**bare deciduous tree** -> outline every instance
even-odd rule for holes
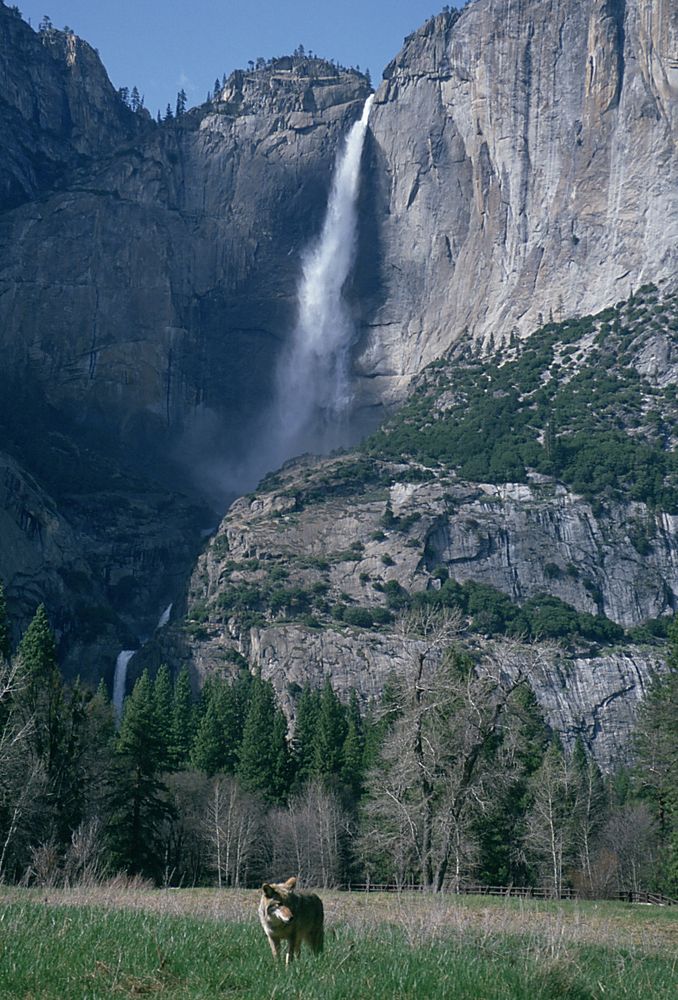
[[[525,834],[525,845],[529,853],[535,861],[544,883],[549,886],[554,897],[559,898],[562,892],[565,869],[576,857],[576,840],[573,815],[575,795],[575,784],[574,771],[571,760],[565,756],[558,745],[553,743],[547,751],[541,767],[534,777],[532,806],[528,815]]]
[[[598,838],[596,851],[593,858],[592,871],[595,889],[598,895],[606,894],[600,890],[607,888],[630,892],[646,889],[652,882],[656,869],[659,846],[657,825],[647,804],[641,802],[628,804],[613,811],[609,817]]]
[[[298,876],[300,881],[308,885],[331,887],[340,883],[344,865],[345,841],[351,834],[350,820],[336,795],[325,788],[321,781],[315,780],[307,784],[302,792],[291,800],[287,808],[272,813],[268,827],[271,843],[271,869],[280,873],[290,872]]]
[[[440,891],[451,873],[457,881],[469,869],[475,849],[470,824],[474,813],[487,799],[488,782],[500,780],[496,760],[488,750],[500,728],[502,716],[512,693],[523,680],[520,670],[505,672],[498,660],[477,666],[467,655],[449,648],[459,628],[459,619],[424,609],[400,622],[400,635],[412,654],[395,682],[395,697],[390,710],[396,718],[386,738],[379,764],[369,779],[369,799],[366,811],[367,828],[362,841],[368,863],[385,850],[397,858],[395,876],[402,879],[407,869],[414,870],[426,887]]]
[[[214,778],[210,784],[210,791],[203,818],[203,832],[208,845],[212,865],[217,874],[219,888],[224,884],[237,887],[247,881],[248,875],[254,863],[260,860],[259,856],[264,815],[264,806],[256,796],[243,790],[235,778],[222,775]]]
[[[13,852],[18,859],[20,854],[18,842],[24,840],[33,817],[35,801],[45,782],[44,769],[31,751],[31,740],[35,728],[33,715],[25,712],[21,705],[21,696],[25,689],[25,681],[20,659],[7,661],[0,657],[0,807],[7,819],[0,829],[0,882],[4,877]]]

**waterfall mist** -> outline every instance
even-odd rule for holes
[[[250,453],[240,465],[220,468],[212,462],[200,463],[201,484],[214,492],[218,485],[222,493],[236,495],[252,488],[265,473],[279,467],[285,460],[305,452],[326,453],[338,447],[350,444],[349,416],[352,402],[349,373],[349,356],[354,337],[354,325],[343,291],[355,258],[358,226],[357,205],[360,181],[362,153],[373,95],[367,99],[360,119],[354,123],[338,154],[321,233],[302,254],[295,327],[280,357],[276,372],[273,402],[262,415],[259,433],[253,432]]]

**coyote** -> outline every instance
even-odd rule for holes
[[[306,940],[314,953],[318,955],[323,949],[324,935],[323,924],[324,916],[322,900],[312,892],[295,892],[296,876],[283,883],[275,884],[264,883],[258,911],[260,921],[265,932],[274,957],[278,958],[280,942],[287,941],[286,965],[290,964],[295,957],[299,957],[302,940]]]

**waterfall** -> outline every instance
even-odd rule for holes
[[[166,626],[169,622],[170,617],[173,605],[172,601],[165,609],[162,613],[157,623],[156,630],[161,629]]]
[[[113,705],[115,714],[116,722],[119,725],[122,715],[123,704],[126,690],[127,670],[129,662],[135,654],[136,650],[124,650],[119,653],[116,662],[113,687]]]
[[[321,234],[303,255],[301,278],[298,291],[298,317],[289,346],[282,356],[277,373],[276,399],[270,442],[272,453],[269,457],[276,465],[288,458],[309,449],[326,451],[343,443],[351,400],[348,369],[349,353],[354,332],[353,322],[342,292],[354,262],[357,233],[357,201],[359,190],[361,158],[373,95],[367,99],[360,120],[353,125],[338,157]]]

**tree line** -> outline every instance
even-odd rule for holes
[[[54,635],[41,605],[13,654],[4,600],[0,589],[0,879],[24,883],[75,882],[125,873],[169,885],[250,885],[275,872],[299,874],[306,882],[325,885],[362,881],[423,884],[435,891],[472,881],[493,885],[547,885],[555,895],[568,886],[595,897],[621,890],[653,889],[675,894],[678,889],[678,745],[677,730],[678,626],[671,625],[667,671],[655,681],[642,709],[634,745],[635,763],[604,777],[580,740],[567,751],[544,721],[528,681],[529,669],[506,672],[499,659],[479,662],[455,642],[459,623],[452,616],[427,609],[410,612],[396,626],[409,655],[387,681],[379,698],[365,705],[354,690],[344,703],[330,684],[294,690],[295,722],[292,733],[271,684],[241,662],[230,677],[209,677],[196,697],[186,669],[173,677],[166,666],[136,679],[117,727],[110,698],[103,682],[96,691],[60,678]],[[541,655],[537,645],[528,648],[527,658]]]

